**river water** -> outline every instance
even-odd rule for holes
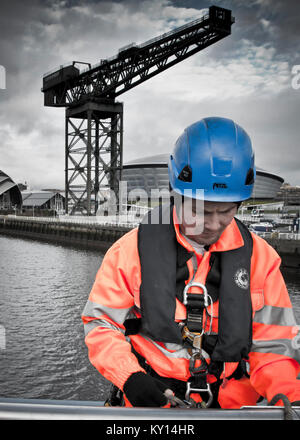
[[[65,246],[31,240],[0,236],[0,397],[54,399],[92,400],[104,400],[110,384],[93,368],[88,359],[87,349],[84,343],[84,335],[81,314],[103,257],[100,251],[82,249],[77,247]],[[300,325],[300,271],[290,269],[283,272],[295,311],[296,321]]]

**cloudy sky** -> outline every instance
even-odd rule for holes
[[[236,21],[232,28],[232,35],[162,73],[119,97],[124,104],[124,161],[159,153],[168,153],[184,127],[205,116],[222,116],[231,118],[244,127],[252,138],[257,166],[279,175],[292,184],[300,186],[300,117],[300,90],[292,86],[299,83],[292,71],[293,66],[300,65],[300,2],[296,0],[219,0],[114,0],[110,1],[94,0],[0,0],[0,67],[0,74],[6,71],[6,89],[0,89],[0,168],[18,182],[27,181],[32,189],[55,187],[64,189],[64,109],[44,107],[41,90],[43,74],[59,65],[75,60],[96,64],[100,59],[112,56],[122,47],[133,42],[140,43],[200,17],[204,9],[214,4],[231,9]],[[3,88],[3,74],[0,81]]]

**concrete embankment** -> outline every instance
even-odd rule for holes
[[[282,260],[282,267],[289,267],[300,268],[300,240],[296,240],[292,238],[288,239],[282,238],[278,238],[276,236],[265,238],[265,239],[277,252],[280,256]]]
[[[0,220],[0,234],[3,234],[15,237],[29,238],[54,242],[64,244],[79,245],[84,247],[105,250],[109,248],[109,246],[132,228],[132,226],[127,226],[105,225],[94,223],[90,224],[71,222],[70,220],[67,222],[61,221],[57,222],[52,220],[24,219],[21,217],[2,217]],[[300,268],[300,240],[280,238],[275,234],[271,237],[265,238],[275,249],[282,259],[282,267],[289,267]]]
[[[94,249],[106,250],[114,242],[131,229],[130,227],[124,227],[111,225],[89,224],[80,224],[69,222],[56,222],[50,219],[48,221],[22,219],[22,217],[14,218],[0,218],[0,234],[4,234],[8,236],[34,239],[53,242],[62,244],[77,245]]]

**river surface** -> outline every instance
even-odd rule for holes
[[[92,400],[104,400],[110,385],[89,362],[87,349],[84,343],[84,335],[81,314],[103,257],[100,251],[82,249],[77,247],[59,245],[31,240],[0,236],[0,397],[54,399]],[[297,323],[300,324],[300,270],[290,269],[283,272],[294,308]]]

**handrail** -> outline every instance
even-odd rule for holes
[[[209,13],[205,15],[188,23],[177,28],[165,33],[161,35],[148,40],[145,42],[137,46],[138,47],[142,48],[151,44],[161,39],[167,38],[168,37],[190,27],[192,27],[199,23],[204,21],[205,20],[209,19]]]
[[[83,69],[80,73],[80,75],[85,73],[98,67],[106,63],[116,60],[119,56],[120,52],[124,51],[132,47],[143,48],[152,44],[162,39],[164,39],[181,31],[188,28],[193,26],[206,20],[209,19],[209,14],[205,14],[205,15],[199,18],[187,23],[186,24],[165,33],[153,38],[148,40],[145,42],[140,44],[132,43],[122,47],[118,51],[118,53],[110,57],[105,59],[101,59],[99,63],[97,63],[89,68]]]
[[[59,224],[60,223],[67,223],[74,224],[107,226],[133,228],[138,226],[143,217],[144,213],[138,218],[136,211],[131,214],[126,214],[118,216],[93,216],[89,217],[85,216],[70,216],[48,217],[24,216],[17,216],[13,214],[7,215],[0,215],[0,218],[9,219],[14,219],[24,221],[29,221],[53,223]],[[274,230],[269,232],[258,231],[258,235],[264,238],[280,239],[287,240],[300,240],[300,233],[296,233],[291,231],[287,232],[281,232]]]
[[[113,427],[116,421],[125,420],[144,420],[148,421],[165,420],[189,420],[189,424],[183,424],[181,429],[190,427],[190,431],[184,434],[193,434],[193,428],[196,431],[200,425],[196,425],[196,420],[226,420],[230,419],[235,420],[275,420],[284,420],[284,407],[280,406],[245,406],[240,409],[210,409],[200,410],[196,408],[166,408],[162,410],[161,408],[146,408],[108,407],[104,406],[104,402],[60,400],[22,399],[0,398],[0,420],[100,420],[111,421],[107,426]],[[151,426],[154,426],[155,422],[148,422],[147,424],[143,423],[143,433],[146,429],[150,435]],[[293,415],[295,419],[299,419],[300,415],[300,407],[296,405],[293,409]],[[121,421],[118,425],[122,426]],[[138,427],[139,423],[134,425]]]

